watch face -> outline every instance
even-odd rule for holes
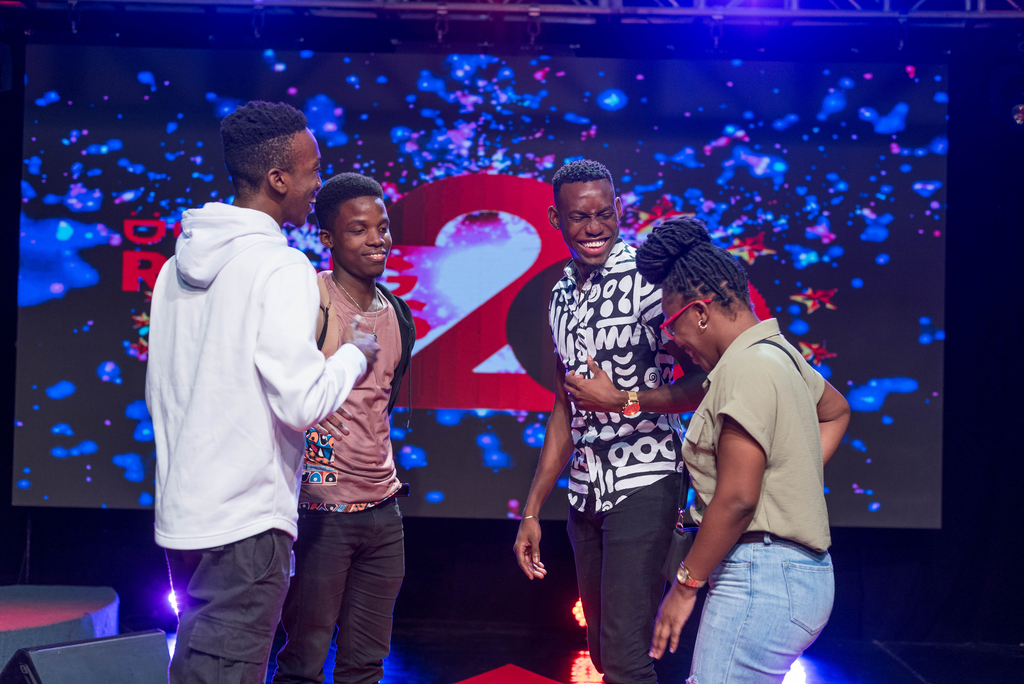
[[[640,413],[640,408],[638,403],[630,403],[622,411],[623,415],[627,417],[631,417],[635,416]]]
[[[682,565],[676,573],[676,580],[678,583],[691,588],[700,588],[704,586],[707,580],[698,580],[691,577],[688,570]]]

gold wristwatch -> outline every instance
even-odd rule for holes
[[[707,579],[701,580],[692,578],[688,570],[683,563],[680,566],[676,574],[676,581],[685,586],[693,588],[698,588],[702,587],[707,583]]]
[[[627,391],[627,400],[623,406],[621,413],[627,417],[633,417],[640,413],[640,407],[638,397],[638,393],[634,391]]]

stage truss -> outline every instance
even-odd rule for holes
[[[72,12],[90,9],[136,12],[152,11],[195,10],[232,13],[251,11],[260,14],[299,14],[336,18],[432,20],[438,22],[440,31],[447,21],[475,21],[499,19],[537,23],[567,23],[590,24],[602,22],[661,24],[702,22],[724,24],[841,25],[900,24],[939,27],[976,27],[1024,20],[1024,0],[455,0],[448,2],[420,0],[28,0],[0,0],[2,6],[46,10],[67,9]]]

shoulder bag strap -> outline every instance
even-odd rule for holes
[[[762,339],[754,344],[767,344],[775,347],[781,350],[793,364],[798,373],[801,373],[800,368],[798,363],[789,353],[783,346],[773,341],[766,339]]]

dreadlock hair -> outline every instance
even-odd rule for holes
[[[614,193],[614,182],[610,171],[602,164],[596,161],[583,159],[570,162],[559,169],[555,174],[552,181],[556,206],[561,186],[565,184],[603,180],[607,180],[612,186]]]
[[[327,180],[317,194],[315,206],[315,213],[319,229],[331,232],[340,207],[347,201],[361,197],[383,198],[383,190],[381,185],[371,177],[356,173],[348,172],[338,174]]]
[[[705,298],[709,295],[724,308],[730,308],[733,300],[738,300],[748,309],[751,305],[746,272],[737,259],[724,249],[714,245],[704,222],[692,217],[669,219],[658,227],[636,252],[637,271],[650,283],[661,286],[664,291],[680,294],[685,300]]]
[[[307,128],[307,120],[304,114],[287,104],[251,101],[223,119],[220,128],[224,149],[225,165],[230,175],[237,194],[241,196],[250,196],[258,192],[264,177],[271,168],[278,168],[290,172],[293,168],[291,149],[293,135]]]

